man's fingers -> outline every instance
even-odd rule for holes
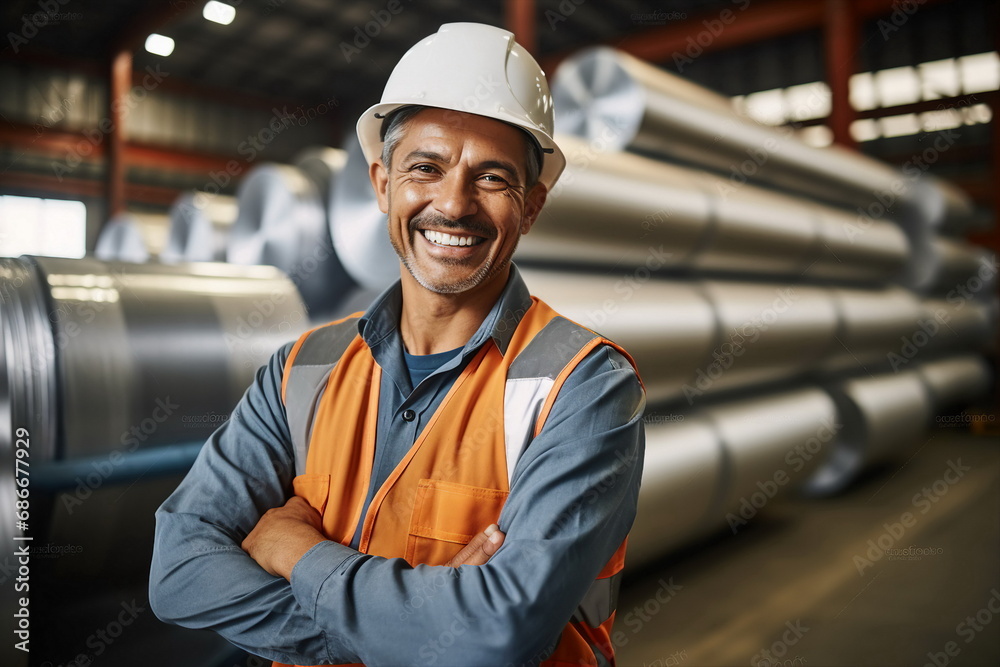
[[[494,524],[492,524],[482,532],[477,535],[457,554],[445,565],[456,567],[464,564],[477,565],[484,565],[502,544],[506,535]]]

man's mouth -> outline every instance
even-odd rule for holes
[[[468,236],[455,235],[439,231],[427,230],[420,230],[423,236],[430,242],[440,246],[447,247],[473,246],[482,243],[485,239],[478,236]]]

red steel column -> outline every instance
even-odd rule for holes
[[[109,100],[108,117],[110,124],[108,135],[107,170],[107,219],[126,210],[125,185],[126,172],[125,168],[126,114],[127,107],[124,102],[128,95],[132,79],[133,53],[129,46],[124,46],[113,55],[109,83]]]
[[[856,148],[856,143],[850,134],[850,126],[856,116],[849,99],[851,75],[857,72],[857,58],[860,27],[854,5],[853,0],[826,0],[824,31],[824,42],[826,66],[826,78],[831,91],[831,111],[828,119],[835,143],[852,148]]]
[[[505,20],[507,27],[515,36],[516,41],[537,59],[538,55],[538,49],[535,18],[536,14],[535,0],[506,0],[505,11]]]

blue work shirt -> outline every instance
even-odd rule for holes
[[[260,370],[228,421],[209,438],[188,475],[156,513],[156,538],[150,578],[150,606],[161,620],[193,628],[210,628],[247,651],[277,661],[305,665],[362,662],[368,665],[441,665],[536,664],[549,654],[586,591],[628,533],[635,515],[644,448],[643,393],[632,366],[611,346],[596,347],[568,376],[539,435],[530,442],[514,468],[509,495],[497,524],[507,534],[503,545],[484,566],[410,566],[404,559],[370,556],[330,540],[315,545],[295,565],[290,582],[267,574],[239,546],[267,509],[283,505],[292,494],[293,449],[281,396],[281,379],[290,344],[281,348]],[[359,331],[383,371],[372,478],[366,505],[414,442],[469,359],[484,345],[498,344],[499,350],[531,303],[527,288],[513,264],[508,282],[496,304],[462,350],[412,388],[399,329],[401,290],[398,282],[383,293],[358,322]],[[408,422],[401,416],[410,409],[417,416]]]

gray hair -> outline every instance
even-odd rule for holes
[[[428,107],[419,105],[409,105],[400,108],[389,115],[385,121],[383,147],[381,157],[383,163],[387,169],[391,167],[391,161],[394,151],[402,137],[406,126],[413,117]],[[521,128],[516,128],[523,131],[528,138],[528,147],[526,159],[526,187],[530,190],[538,181],[541,169],[542,156],[541,149],[536,139],[529,133]]]

